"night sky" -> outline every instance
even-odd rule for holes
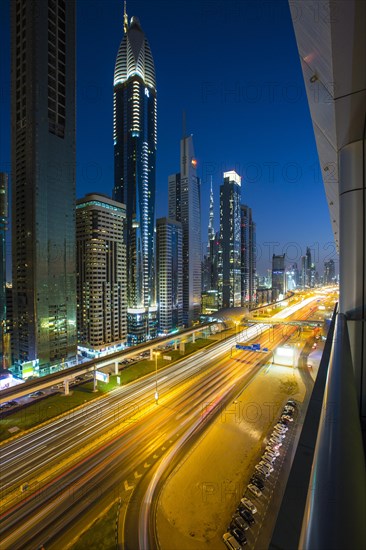
[[[158,141],[156,209],[158,217],[167,215],[167,179],[169,174],[179,171],[179,150],[182,133],[182,112],[186,111],[187,133],[193,133],[199,174],[201,178],[202,242],[207,241],[210,177],[214,179],[215,231],[219,224],[219,189],[223,171],[234,169],[242,176],[242,202],[252,207],[257,227],[258,272],[263,275],[269,266],[272,253],[288,252],[288,264],[298,261],[308,245],[315,251],[315,261],[322,274],[324,259],[336,259],[329,217],[294,34],[287,2],[281,1],[205,0],[201,1],[131,0],[127,2],[128,17],[137,16],[150,44],[156,68],[158,99]],[[113,186],[113,150],[112,127],[113,76],[115,59],[123,33],[123,2],[119,0],[77,0],[77,197],[95,191],[111,195]],[[0,0],[0,76],[1,80],[0,113],[0,170],[9,171],[10,155],[10,126],[9,69],[10,49],[8,0]]]

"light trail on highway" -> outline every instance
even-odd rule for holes
[[[42,545],[48,540],[53,540],[87,509],[92,509],[95,492],[100,498],[125,479],[148,458],[166,440],[183,437],[202,416],[202,405],[215,401],[218,395],[224,396],[237,385],[244,382],[255,368],[259,357],[254,353],[247,356],[253,360],[254,366],[244,368],[242,364],[226,357],[236,339],[235,335],[215,345],[159,372],[159,406],[155,405],[153,400],[155,373],[124,388],[120,388],[98,402],[93,402],[70,414],[1,447],[1,459],[4,466],[1,482],[2,501],[12,495],[14,499],[6,501],[8,509],[2,508],[0,532],[3,548],[32,548],[36,540]],[[26,497],[19,495],[19,485],[31,479],[36,479],[42,475],[46,467],[50,474],[48,479],[44,477],[44,485]],[[88,447],[94,439],[104,434],[104,443],[99,442],[96,448],[90,448],[85,456],[71,464],[69,457],[72,452],[80,452]],[[271,344],[276,345],[282,342],[284,338],[280,329],[274,331],[275,339]],[[60,461],[63,457],[67,463],[61,472],[54,463],[55,457]],[[269,325],[264,324],[261,329],[263,339]],[[119,433],[111,433],[118,420]],[[252,329],[258,338],[258,325]]]

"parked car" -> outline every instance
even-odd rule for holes
[[[269,477],[270,473],[269,471],[262,466],[258,464],[255,466],[255,470],[263,474],[266,478]]]
[[[223,535],[223,540],[226,546],[231,550],[241,550],[241,546],[237,541],[232,535],[232,534],[228,532]]]
[[[259,474],[253,474],[251,478],[250,479],[250,483],[254,483],[252,484],[257,486],[256,487],[262,491],[263,491],[265,486],[264,483],[264,478],[263,480],[260,476],[259,478]]]
[[[271,453],[267,452],[262,455],[262,460],[266,461],[271,464],[275,461],[277,457]]]
[[[283,419],[288,421],[289,422],[293,422],[293,418],[291,416],[287,415],[283,415],[282,417]]]
[[[231,533],[237,541],[238,542],[242,545],[243,545],[247,544],[247,540],[245,534],[243,530],[237,527],[230,529],[230,531]]]
[[[238,527],[244,531],[248,530],[249,526],[247,522],[245,522],[243,518],[239,515],[241,514],[234,514],[231,521],[230,528],[237,526]]]
[[[281,442],[283,438],[284,440],[286,436],[286,434],[280,433],[275,431],[277,430],[274,430],[271,435],[271,438]]]
[[[287,401],[286,405],[288,405],[292,406],[296,409],[297,408],[297,404],[293,399],[292,401],[291,399]]]
[[[272,435],[269,440],[270,444],[272,444],[278,446],[278,447],[282,446],[282,438],[275,436],[277,435]]]
[[[257,508],[256,507],[251,501],[251,500],[245,497],[244,496],[241,500],[241,503],[247,508],[248,508],[251,513],[254,514],[257,512]]]
[[[267,462],[263,460],[262,459],[259,463],[260,466],[265,469],[270,473],[273,472],[274,469],[272,465]]]
[[[268,452],[272,453],[276,456],[278,457],[280,454],[278,450],[274,448],[276,447],[274,446],[267,445],[265,448],[265,451]]]
[[[239,507],[239,512],[242,518],[250,525],[254,524],[255,522],[255,520],[253,516],[249,510],[242,506]]]
[[[260,496],[261,498],[262,494],[261,490],[259,490],[259,488],[253,484],[248,484],[248,490],[254,495],[259,498]]]
[[[284,429],[280,429],[282,428],[278,426],[276,426],[273,431],[274,434],[281,436],[286,435],[287,430],[288,432],[288,427],[286,426],[281,427]]]

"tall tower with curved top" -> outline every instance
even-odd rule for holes
[[[126,204],[127,284],[127,299],[128,341],[133,344],[156,336],[157,318],[155,302],[154,238],[155,184],[157,136],[157,111],[156,84],[154,64],[149,44],[137,18],[133,16],[129,22],[125,11],[124,24],[124,35],[117,54],[114,76],[114,181],[113,199]]]

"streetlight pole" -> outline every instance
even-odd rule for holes
[[[158,375],[157,364],[158,357],[160,354],[160,352],[154,351],[153,353],[155,356],[155,397],[154,395],[155,399],[157,405],[159,396],[158,391],[158,382],[157,373]]]

